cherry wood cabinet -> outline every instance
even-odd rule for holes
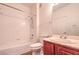
[[[54,55],[54,51],[55,53],[54,49],[54,45],[52,43],[45,41],[44,42],[43,48],[44,54],[45,55]]]
[[[79,55],[79,50],[77,49],[66,46],[58,44],[53,43],[46,41],[44,41],[44,44],[43,49],[44,55]]]
[[[67,47],[66,49],[62,49],[64,48],[58,45],[55,45],[55,54],[58,55],[73,55],[69,52],[68,51],[70,50],[66,51]]]
[[[58,45],[55,44],[55,54],[58,55],[79,55],[79,51],[73,48],[68,47],[64,46]]]

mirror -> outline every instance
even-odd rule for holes
[[[53,34],[57,34],[61,35],[62,33],[66,32],[67,35],[70,35],[79,36],[79,3],[59,3],[59,4],[53,7],[52,18],[52,30]]]

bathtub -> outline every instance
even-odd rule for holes
[[[19,44],[8,44],[5,46],[0,46],[0,55],[20,55],[26,52],[30,51],[30,44],[32,44],[32,42],[23,42]]]

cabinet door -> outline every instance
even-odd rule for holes
[[[59,45],[55,45],[55,54],[58,55],[79,55],[79,51],[78,51],[75,49],[73,49],[69,47],[70,48]]]
[[[62,50],[59,52],[59,55],[74,55],[66,51]]]
[[[44,50],[44,55],[53,55],[54,53],[54,45],[51,43],[44,41],[43,52]]]
[[[61,52],[64,51],[63,53],[67,52],[68,55],[79,55],[79,51],[73,48],[73,49],[69,47],[70,48],[66,47],[62,47]]]
[[[55,55],[59,55],[60,53],[60,51],[61,47],[57,45],[55,45]]]

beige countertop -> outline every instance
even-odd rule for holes
[[[79,40],[77,39],[78,40],[74,39],[63,39],[56,37],[50,37],[48,38],[44,38],[44,40],[50,42],[63,45],[74,48],[79,49]]]

